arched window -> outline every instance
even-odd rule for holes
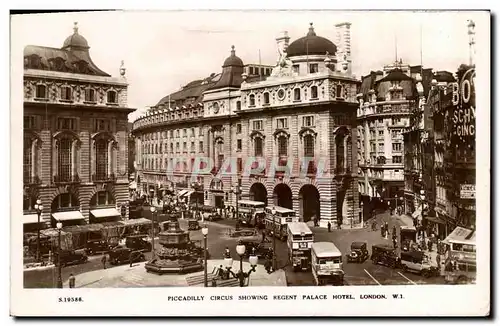
[[[257,156],[263,156],[263,139],[259,137],[256,137],[254,140],[254,155]]]
[[[46,99],[48,97],[47,94],[47,88],[46,86],[42,84],[38,84],[36,87],[36,95],[35,93],[36,98],[42,99]]]
[[[67,208],[73,208],[78,209],[79,205],[79,202],[76,196],[70,193],[63,193],[54,198],[54,199],[51,205],[51,211],[54,212],[58,211],[67,210]]]
[[[339,98],[343,98],[343,89],[342,85],[337,85],[336,88],[336,97]]]
[[[85,102],[95,103],[96,101],[95,90],[91,88],[87,88],[86,90],[85,88]]]
[[[270,93],[266,92],[264,94],[264,104],[268,104],[270,103],[270,99],[269,94]]]
[[[111,90],[107,92],[107,103],[110,104],[116,104],[117,102],[117,95],[116,91]]]
[[[249,106],[255,106],[255,96],[256,95],[253,94],[249,95]]]
[[[107,178],[108,170],[108,144],[107,140],[103,139],[98,139],[95,144],[96,152],[96,180],[104,180]]]
[[[318,91],[317,86],[312,86],[311,89],[311,99],[317,99],[318,97]]]
[[[338,173],[340,173],[344,171],[345,167],[345,146],[344,144],[345,136],[338,135],[336,138],[336,166]]]
[[[294,91],[294,101],[300,101],[301,99],[301,93],[300,88],[295,88]]]
[[[72,99],[72,88],[68,86],[63,86],[61,89],[61,99],[65,101],[71,101]]]
[[[277,141],[278,143],[278,156],[282,157],[283,156],[288,156],[288,141],[287,137],[283,136],[279,136]]]
[[[313,135],[305,135],[303,139],[304,151],[304,156],[307,157],[314,157],[315,155],[315,140]]]
[[[60,182],[68,182],[72,181],[72,168],[73,148],[72,144],[73,140],[69,138],[65,137],[59,140],[58,145],[58,178]]]

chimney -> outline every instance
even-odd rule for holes
[[[340,71],[349,75],[353,74],[352,73],[351,48],[351,38],[350,31],[351,23],[347,22],[335,24],[336,31],[336,35],[337,57],[338,66]]]
[[[278,56],[278,61],[281,57],[281,54],[285,51],[289,44],[290,36],[289,38],[288,33],[287,31],[283,31],[276,39],[277,44]]]

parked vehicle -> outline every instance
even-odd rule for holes
[[[87,242],[84,250],[87,256],[88,255],[89,256],[95,254],[108,252],[112,248],[108,242],[104,240],[91,240]]]
[[[125,242],[125,246],[130,249],[143,252],[150,252],[152,249],[152,243],[144,239],[148,236],[143,234],[141,235],[131,235],[127,237]]]
[[[188,230],[199,230],[200,228],[200,226],[198,220],[192,219],[190,220],[188,220]]]
[[[147,260],[143,252],[133,250],[129,248],[125,247],[117,247],[109,252],[109,260],[110,264],[114,265],[118,265],[128,263],[130,263],[131,254],[132,252],[132,262],[134,263],[143,261]]]
[[[383,244],[378,245],[373,245],[372,250],[371,259],[373,264],[380,264],[394,268],[398,268],[400,265],[400,259],[396,253],[396,251],[393,247]]]
[[[70,265],[73,265],[85,263],[88,261],[88,257],[83,253],[79,251],[69,250],[64,250],[59,254],[61,254],[60,259],[60,263],[62,267]],[[55,258],[54,256],[56,264],[58,261],[57,253],[56,251]]]
[[[420,274],[425,277],[439,276],[439,270],[436,266],[432,266],[429,258],[424,252],[418,251],[412,251],[408,252],[401,252],[401,259],[400,263],[403,270]]]
[[[352,262],[361,263],[365,261],[369,258],[369,254],[367,248],[367,243],[365,242],[353,242],[351,245],[351,252],[347,255],[347,262]]]

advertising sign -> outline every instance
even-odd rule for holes
[[[460,198],[463,199],[475,199],[475,193],[476,193],[474,184],[462,184],[460,187]]]

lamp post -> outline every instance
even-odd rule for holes
[[[252,268],[247,272],[243,272],[243,257],[246,251],[246,247],[240,241],[236,247],[236,251],[240,258],[240,270],[236,274],[231,270],[233,262],[233,258],[227,257],[225,259],[226,267],[228,271],[234,278],[239,279],[239,283],[240,287],[245,287],[245,280],[249,278],[252,272],[256,271],[255,269],[258,261],[258,257],[255,253],[255,247],[252,251],[252,253],[249,257],[249,262]]]
[[[195,206],[196,204],[195,211],[195,219],[197,219],[199,215],[198,204],[198,191],[200,187],[200,184],[197,182],[193,182],[191,185],[195,193]],[[204,218],[202,214],[202,222],[204,222]]]
[[[208,228],[205,224],[203,228],[202,227],[202,232],[204,240],[204,286],[207,287],[208,287],[208,282],[207,265],[207,261],[208,257],[207,252],[207,242]]]
[[[62,224],[59,220],[56,225],[58,232],[58,255],[57,269],[58,273],[57,278],[57,288],[63,288],[62,279],[62,275],[61,256],[61,234]]]
[[[40,224],[41,214],[43,210],[43,206],[41,200],[39,199],[37,199],[36,203],[34,206],[35,209],[38,217],[37,232],[37,240],[36,259],[38,263],[40,260]]]
[[[276,214],[276,209],[273,205],[273,207],[271,210],[273,225],[272,233],[273,239],[273,258],[272,256],[273,262],[272,260],[273,271],[276,270],[276,236],[275,232],[276,228],[275,218]]]
[[[361,224],[363,227],[364,221],[364,204],[362,200],[360,204],[361,212]]]
[[[150,206],[150,208],[152,215],[151,223],[152,227],[151,231],[152,237],[151,241],[152,247],[152,249],[153,259],[155,255],[154,245],[155,227],[154,222],[155,218],[156,208],[155,206]]]
[[[399,196],[400,202],[402,205],[403,203],[402,207],[403,205],[402,210],[405,210],[405,207],[403,206],[405,206],[403,201],[403,197],[401,196],[400,198]],[[399,215],[401,215],[400,213]]]
[[[238,221],[239,217],[239,214],[238,203],[240,192],[240,186],[237,184],[233,186],[231,190],[235,195],[236,197],[236,218]]]

